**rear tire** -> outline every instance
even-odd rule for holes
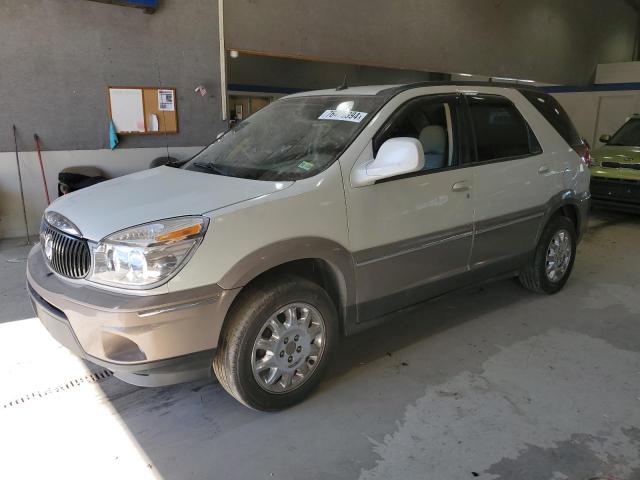
[[[573,222],[566,217],[559,215],[553,217],[546,226],[540,238],[533,257],[530,262],[519,274],[519,280],[523,287],[538,293],[554,294],[562,289],[570,276],[574,264],[576,249],[576,230]]]
[[[291,275],[285,275],[262,280],[246,289],[230,311],[219,341],[219,347],[213,362],[213,369],[220,383],[231,395],[250,408],[266,411],[280,410],[302,401],[320,381],[332,356],[339,338],[338,319],[335,306],[325,290],[313,282]]]

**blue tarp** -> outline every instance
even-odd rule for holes
[[[133,7],[142,8],[146,10],[152,11],[158,8],[159,4],[159,0],[91,0],[98,2],[124,6],[128,6]]]
[[[118,136],[117,135],[115,126],[112,120],[110,120],[109,123],[109,145],[111,150],[115,149],[119,142]]]

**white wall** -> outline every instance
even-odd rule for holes
[[[59,171],[68,166],[96,166],[103,170],[107,176],[114,177],[145,169],[154,158],[166,156],[166,148],[139,148],[138,149],[106,150],[46,151],[42,153],[47,183],[52,201],[57,197],[57,176]],[[7,238],[25,236],[25,231],[16,163],[14,152],[0,152],[0,238]],[[45,192],[36,152],[19,152],[20,164],[30,234],[37,234],[41,216],[46,206]],[[187,158],[198,152],[202,147],[172,147],[169,151],[170,156],[179,159]]]
[[[630,62],[599,64],[596,71],[595,86],[585,91],[566,92],[553,94],[563,106],[573,121],[581,135],[588,140],[592,147],[596,148],[602,145],[598,140],[602,134],[613,134],[626,120],[629,116],[635,113],[640,113],[640,88],[636,90],[604,90],[608,84],[631,83],[640,83],[640,61]]]
[[[595,84],[608,83],[627,83],[640,82],[640,61],[633,62],[611,63],[597,65]]]
[[[603,145],[598,140],[602,134],[613,134],[626,120],[631,114],[640,112],[640,90],[624,90],[622,91],[595,91],[556,93],[552,94],[568,113],[582,137],[586,138],[593,149]]]

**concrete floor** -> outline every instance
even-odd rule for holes
[[[218,384],[200,382],[165,388],[143,389],[129,386],[93,367],[78,360],[55,343],[33,317],[23,285],[26,248],[0,243],[0,406],[0,478],[13,478],[318,479],[503,479],[534,480],[640,479],[640,216],[596,213],[581,246],[571,281],[560,294],[550,297],[534,295],[507,279],[441,298],[400,316],[390,323],[344,341],[332,372],[316,393],[304,403],[281,413],[266,414],[250,411],[229,397]]]

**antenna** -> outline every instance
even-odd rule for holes
[[[347,75],[346,72],[342,84],[336,88],[336,91],[339,91],[344,90],[348,88],[347,79]]]

